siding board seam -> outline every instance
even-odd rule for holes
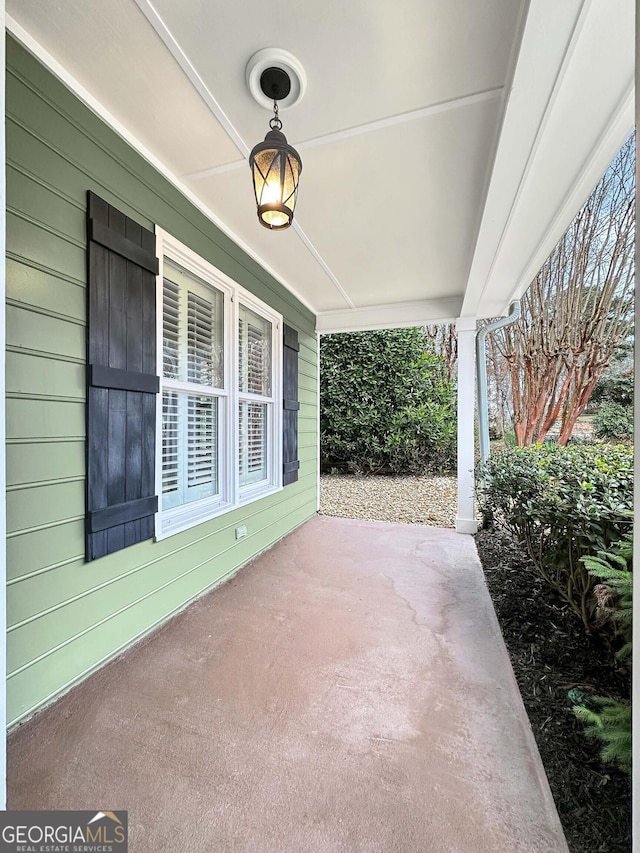
[[[85,328],[87,320],[73,317],[67,314],[63,314],[31,303],[25,302],[8,297],[6,303],[18,309],[27,311],[54,319],[66,322]],[[38,352],[36,349],[34,352]]]
[[[84,553],[82,553],[27,573],[7,580],[7,587],[15,585],[24,580],[28,580],[39,576],[45,574],[50,571],[62,568],[75,562],[81,561],[84,565]]]
[[[19,491],[42,487],[53,486],[75,482],[83,482],[85,478],[84,475],[79,475],[61,478],[56,478],[45,480],[13,484],[7,486],[6,491],[9,492]]]
[[[300,371],[303,375],[307,375],[312,377],[316,374],[318,365],[317,361],[307,360],[300,358],[299,365]]]
[[[226,552],[221,552],[209,557],[151,590],[74,635],[12,672],[6,677],[9,678],[83,636],[87,633],[136,606],[152,596],[203,567]],[[104,582],[41,611],[19,622],[6,627],[8,634],[61,609],[104,589],[125,578],[141,571],[141,567],[137,567],[118,577]]]
[[[11,251],[7,248],[6,257],[9,259],[24,266],[40,271],[52,277],[76,286],[86,289],[86,281],[83,279],[78,279],[74,277],[48,266],[35,261],[30,258]]]
[[[65,193],[60,189],[29,170],[13,159],[7,158],[7,165],[17,172],[59,198],[77,209],[84,216],[86,212],[84,204],[80,204],[77,200]]]
[[[35,532],[54,528],[60,525],[81,521],[84,521],[84,514],[76,516],[72,516],[60,519],[50,522],[44,524],[31,526],[27,528],[21,528],[7,533],[6,538],[9,539],[16,538],[20,536]]]
[[[73,356],[69,356],[59,353],[52,353],[15,345],[8,345],[6,349],[9,353],[22,354],[46,359],[50,361],[58,361],[70,363],[82,366],[86,366],[86,360]]]
[[[6,399],[22,400],[48,402],[65,403],[85,403],[85,396],[72,397],[66,396],[45,395],[25,392],[8,392],[6,394]]]
[[[308,371],[303,370],[299,369],[299,376],[307,378],[315,381],[317,374],[317,365],[313,365],[313,369]],[[303,362],[300,362],[300,368],[302,367]]]
[[[41,444],[74,443],[85,443],[85,435],[79,436],[71,435],[73,436],[55,436],[33,437],[21,437],[7,438],[7,445],[14,445],[18,446],[22,445]]]
[[[71,236],[48,225],[43,222],[32,217],[8,205],[6,209],[7,214],[28,223],[45,232],[71,245],[84,251],[86,247],[83,241],[80,241]]]

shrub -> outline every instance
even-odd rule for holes
[[[590,401],[594,403],[613,402],[629,407],[633,405],[634,376],[632,367],[625,358],[622,369],[614,364],[609,367],[595,385]]]
[[[585,733],[587,737],[596,738],[602,742],[601,755],[602,760],[616,763],[621,770],[631,774],[632,747],[632,734],[631,730],[632,712],[630,703],[615,699],[597,696],[591,696],[586,704],[573,706],[574,715],[585,725]]]
[[[563,447],[549,443],[529,447],[507,449],[494,455],[478,474],[485,481],[480,502],[485,516],[492,517],[513,533],[524,546],[532,561],[534,569],[542,578],[561,594],[579,616],[588,632],[593,628],[595,607],[592,592],[596,582],[580,558],[609,548],[630,528],[633,492],[633,454],[630,448],[619,446],[580,444]]]
[[[600,551],[597,557],[584,557],[582,560],[591,575],[604,581],[601,587],[598,609],[605,617],[611,619],[622,632],[625,644],[616,654],[621,659],[630,657],[632,648],[632,617],[633,577],[631,568],[633,548],[632,534],[628,533],[608,551]],[[587,696],[574,689],[568,693],[574,704],[573,711],[577,718],[585,724],[585,735],[602,741],[601,758],[616,764],[627,773],[631,772],[632,747],[631,730],[632,709],[629,702],[603,696]]]
[[[617,402],[602,402],[593,418],[593,425],[596,436],[601,440],[610,441],[619,441],[631,439],[633,433],[633,409],[631,405],[627,405]]]
[[[364,471],[388,470],[400,473],[418,473],[452,468],[455,464],[456,409],[453,389],[444,360],[433,351],[433,344],[422,329],[414,328],[329,335],[321,338],[320,358],[321,370],[321,453],[324,467],[349,467]]]
[[[630,657],[632,646],[632,618],[633,574],[631,569],[633,550],[633,533],[627,533],[621,540],[615,543],[611,551],[600,551],[596,557],[591,556],[583,557],[582,561],[591,576],[604,581],[596,587],[596,609],[602,618],[610,620],[625,643],[616,654],[620,660]]]
[[[404,407],[392,415],[385,444],[385,448],[388,454],[390,468],[397,473],[449,470],[455,458],[456,444],[456,423],[448,408],[431,400],[424,403]]]

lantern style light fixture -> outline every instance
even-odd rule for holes
[[[265,96],[273,101],[274,116],[269,123],[270,128],[263,141],[254,146],[249,157],[249,163],[252,173],[258,218],[262,225],[271,230],[282,230],[288,228],[293,221],[295,205],[297,200],[299,178],[302,170],[301,158],[297,151],[287,143],[278,112],[278,101],[286,98],[291,90],[291,82],[288,73],[282,68],[273,66],[265,69],[260,76],[260,87]]]

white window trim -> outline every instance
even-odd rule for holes
[[[156,490],[159,508],[155,518],[155,539],[160,540],[282,490],[282,351],[283,319],[281,315],[161,228],[156,228],[156,245],[159,267],[156,292],[157,318],[157,374],[160,378],[160,389],[157,396],[156,423]],[[225,349],[224,360],[225,417],[219,421],[219,448],[220,472],[219,495],[186,504],[167,510],[162,510],[162,401],[165,384],[163,373],[163,285],[165,257],[177,263],[202,281],[223,292]],[[238,328],[240,303],[270,321],[272,330],[272,397],[266,399],[255,395],[239,394],[239,347]],[[241,488],[239,481],[239,400],[252,397],[261,402],[268,402],[271,408],[269,423],[267,454],[267,479]]]

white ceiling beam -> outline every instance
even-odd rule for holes
[[[347,139],[375,132],[380,130],[437,115],[453,110],[462,109],[481,103],[493,100],[503,95],[504,87],[500,86],[427,106],[420,109],[405,113],[388,117],[361,125],[330,133],[300,142],[295,142],[296,149],[302,151],[343,141]],[[246,160],[237,160],[229,163],[183,175],[183,179],[189,181],[196,181],[208,178],[246,166]]]
[[[246,160],[249,155],[250,149],[245,142],[183,50],[165,23],[149,0],[134,0],[137,6],[148,21],[209,109]]]
[[[455,296],[438,299],[407,302],[341,311],[330,311],[320,312],[317,316],[316,331],[321,334],[360,331],[390,328],[400,328],[452,322],[459,316],[462,302],[462,296]]]

